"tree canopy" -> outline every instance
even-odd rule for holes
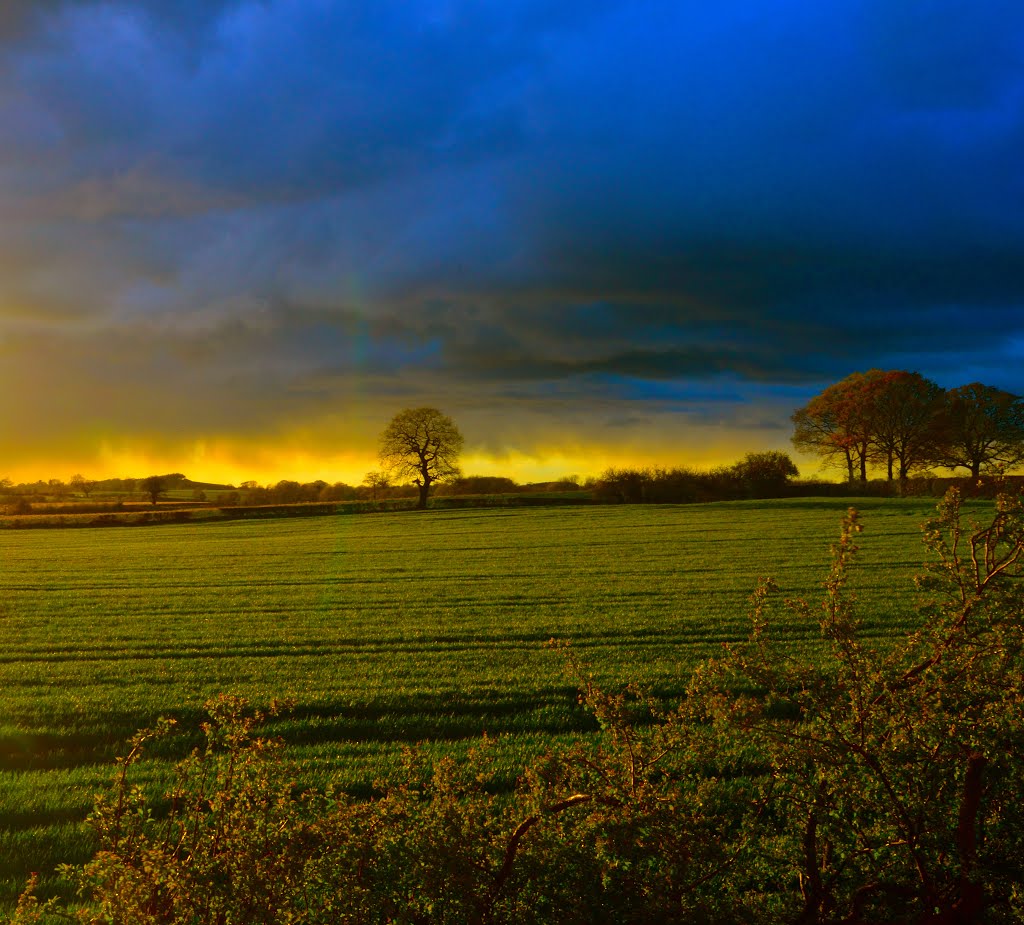
[[[859,475],[860,481],[866,481],[868,460],[872,443],[870,413],[880,371],[872,370],[867,373],[854,373],[837,383],[829,387],[792,415],[795,430],[792,441],[799,451],[816,453],[830,464],[845,465],[849,482]]]

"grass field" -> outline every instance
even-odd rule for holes
[[[498,737],[510,780],[531,754],[589,728],[559,656],[544,646],[551,637],[569,640],[608,684],[637,680],[669,698],[680,692],[692,667],[747,631],[746,601],[760,575],[773,575],[786,595],[815,597],[846,500],[839,498],[706,505],[469,510],[147,527],[128,530],[56,530],[0,532],[0,696],[0,901],[9,901],[29,873],[87,857],[92,845],[81,821],[129,735],[161,715],[176,716],[184,729],[196,729],[204,700],[222,691],[243,694],[258,703],[294,697],[296,709],[273,725],[312,782],[335,781],[364,793],[403,744],[430,741],[429,748],[458,750],[485,731]],[[910,584],[924,561],[919,528],[935,502],[917,499],[864,500],[861,563],[854,580],[868,634],[884,639],[915,624]],[[817,646],[817,627],[792,621],[778,628],[795,648]],[[187,738],[168,746],[141,772],[155,778],[188,747]]]

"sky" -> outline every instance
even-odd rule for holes
[[[0,478],[137,476],[179,470],[198,480],[359,479],[375,464],[376,438],[396,411],[427,404],[450,414],[467,438],[463,469],[527,481],[632,464],[713,466],[761,449],[789,449],[791,411],[846,374],[875,367],[917,370],[947,388],[976,381],[1024,393],[1024,5],[1017,0],[777,0],[558,0],[3,0],[0,15]]]

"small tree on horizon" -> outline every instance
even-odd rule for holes
[[[152,505],[156,506],[160,497],[168,489],[168,480],[166,476],[158,475],[151,475],[143,480],[141,484],[141,488],[150,498]]]
[[[88,499],[91,493],[95,488],[97,484],[95,480],[89,479],[80,474],[73,475],[68,484],[72,489],[81,493]]]
[[[377,470],[366,473],[361,484],[370,494],[373,501],[378,500],[378,492],[386,490],[391,486],[391,480],[387,473]]]

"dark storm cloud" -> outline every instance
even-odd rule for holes
[[[53,390],[75,415],[95,382],[126,384],[116,408],[128,428],[146,416],[131,412],[131,382],[146,364],[109,360],[108,349],[152,359],[148,401],[216,391],[224,406],[198,414],[209,426],[257,428],[264,414],[292,417],[346,399],[357,376],[367,390],[360,399],[447,395],[470,406],[504,399],[679,403],[736,421],[744,401],[792,402],[854,369],[895,365],[918,369],[951,385],[977,377],[1023,391],[1024,281],[1024,6],[1000,0],[897,4],[874,0],[681,3],[664,1],[546,2],[195,0],[10,0],[0,8],[0,333],[26,366],[59,346]]]
[[[11,54],[11,68],[20,85],[59,122],[65,140],[76,145],[76,169],[118,169],[141,161],[220,190],[239,191],[255,202],[324,196],[406,172],[483,156],[514,144],[520,130],[522,70],[531,67],[545,30],[565,28],[596,14],[602,4],[560,4],[557,12],[545,12],[542,4],[522,4],[506,13],[486,5],[431,2],[320,3],[226,2],[209,4],[53,2],[50,15],[33,14],[37,32]]]

